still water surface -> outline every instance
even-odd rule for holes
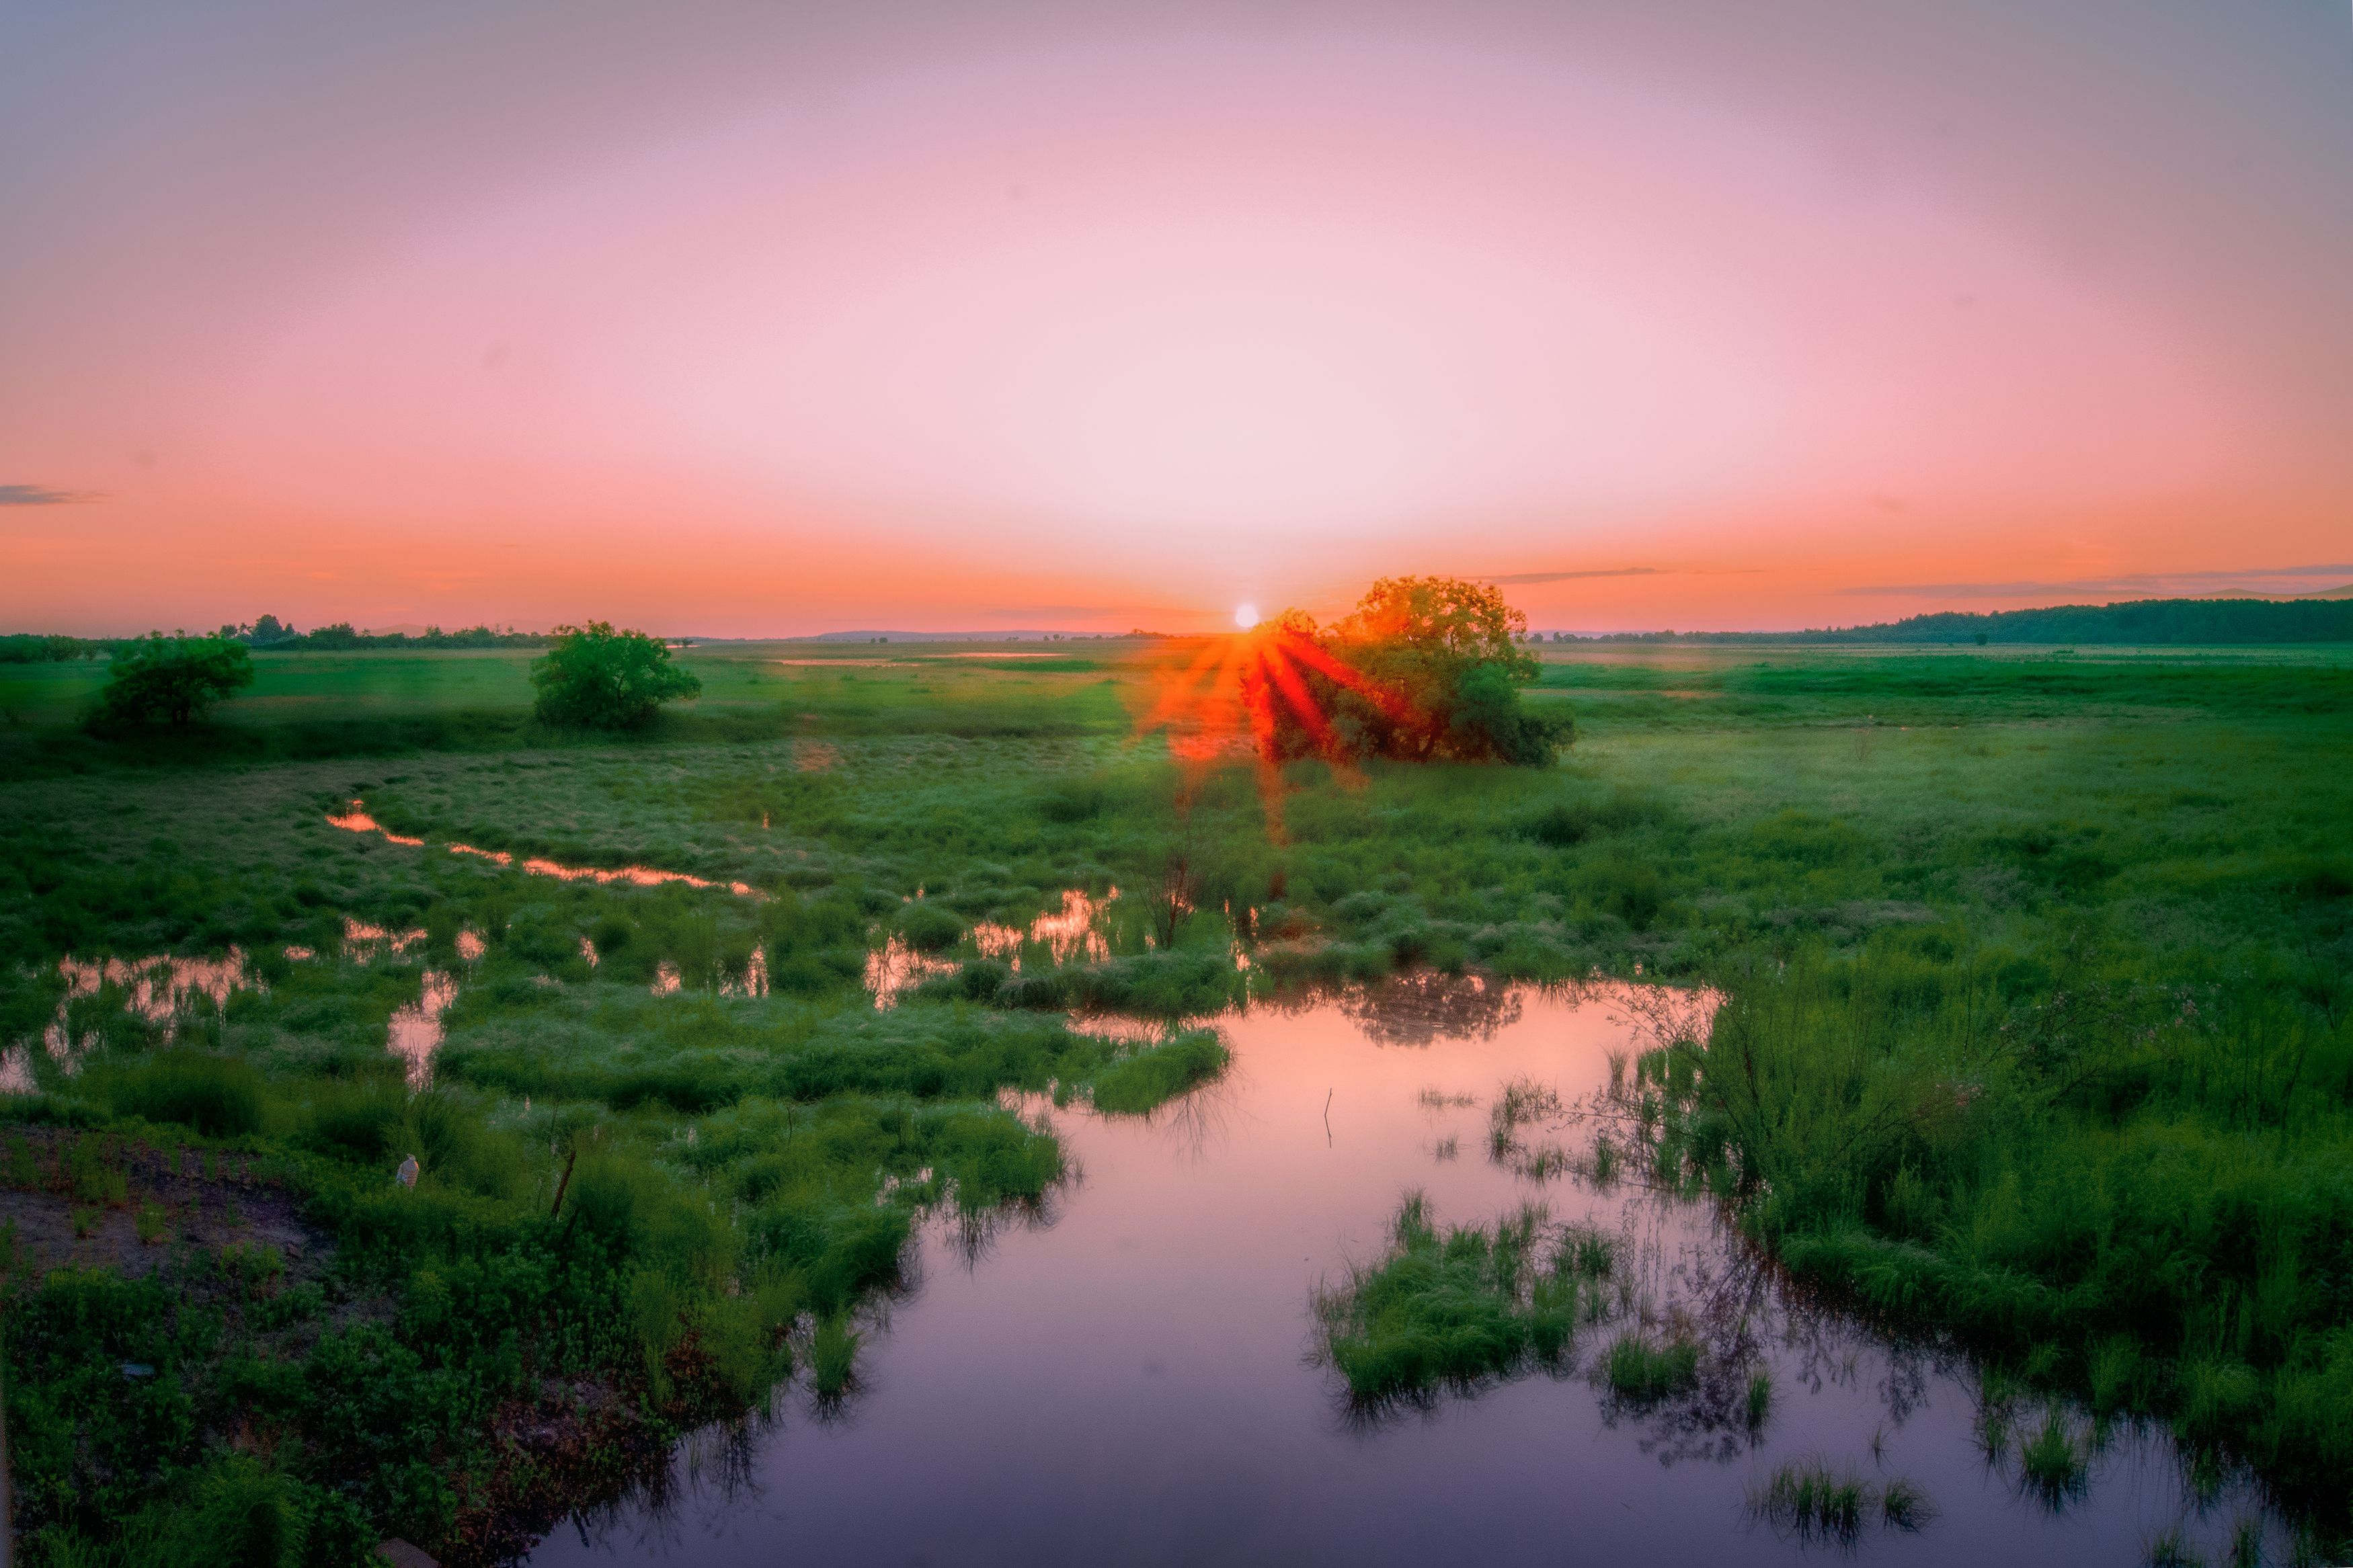
[[[1144,1122],[1047,1109],[1082,1172],[1039,1222],[1006,1227],[974,1253],[944,1222],[924,1228],[914,1287],[868,1335],[854,1397],[827,1412],[797,1384],[749,1435],[710,1434],[681,1449],[663,1491],[560,1526],[531,1560],[543,1566],[648,1560],[683,1565],[818,1563],[907,1564],[1778,1563],[1849,1555],[1841,1546],[1790,1539],[1754,1516],[1747,1500],[1779,1464],[1814,1457],[1878,1485],[1905,1477],[1927,1492],[1938,1517],[1915,1535],[1868,1520],[1853,1555],[1902,1564],[2137,1563],[2168,1528],[2215,1559],[2253,1504],[2242,1489],[2190,1504],[2168,1443],[2119,1428],[2092,1461],[2088,1490],[2056,1510],[2021,1489],[2014,1456],[1989,1463],[1978,1436],[1978,1379],[1966,1363],[1899,1349],[1788,1300],[1706,1208],[1566,1175],[1537,1183],[1489,1158],[1489,1111],[1504,1082],[1533,1078],[1574,1102],[1608,1083],[1611,1056],[1639,1052],[1665,993],[1615,987],[1568,993],[1407,986],[1353,1002],[1252,1010],[1220,1020],[1236,1057],[1228,1079]],[[1616,1327],[1586,1331],[1565,1376],[1536,1374],[1378,1420],[1352,1415],[1332,1373],[1314,1362],[1310,1293],[1380,1253],[1401,1193],[1419,1186],[1444,1221],[1487,1222],[1532,1200],[1620,1233],[1648,1308],[1771,1367],[1777,1400],[1760,1434],[1704,1392],[1648,1412],[1618,1406],[1590,1375]],[[1561,1123],[1524,1132],[1580,1155],[1590,1130]],[[2018,1412],[2029,1434],[2043,1420],[2038,1405]]]

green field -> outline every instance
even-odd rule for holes
[[[350,1561],[390,1534],[460,1563],[494,1557],[649,1463],[687,1426],[744,1408],[781,1377],[854,1397],[860,1310],[890,1289],[914,1215],[944,1204],[979,1234],[1055,1188],[1061,1152],[999,1097],[1016,1089],[1138,1115],[1223,1068],[1212,1037],[1174,1026],[1250,991],[1352,984],[1422,965],[1548,982],[1599,973],[1718,985],[1730,997],[1715,1033],[1648,1058],[1640,1131],[1661,1180],[1719,1192],[1786,1264],[1904,1335],[1953,1336],[2001,1384],[2168,1421],[2205,1465],[2249,1465],[2327,1542],[2353,1515],[2353,658],[2322,650],[1553,648],[1530,701],[1571,710],[1578,738],[1556,768],[1293,764],[1273,825],[1248,767],[1193,774],[1135,726],[1168,645],[1092,640],[1049,646],[733,644],[683,653],[704,694],[621,742],[546,731],[530,717],[527,652],[259,653],[259,681],[192,735],[102,742],[76,728],[105,665],[0,666],[0,1040],[35,1092],[5,1096],[7,1420],[19,1528],[35,1562]],[[60,960],[219,957],[236,948],[250,981],[164,1024],[137,1016],[127,973],[77,995]],[[1118,887],[1101,953],[1021,942],[1018,975],[978,940]],[[410,1094],[386,1033],[428,994],[428,972],[457,978],[428,1091]],[[559,880],[521,868],[535,855],[573,867],[648,866],[758,890]],[[878,1013],[860,977],[882,947],[927,959],[923,984]],[[1094,1008],[1172,1020],[1160,1044],[1124,1046],[1064,1026]],[[329,824],[354,800],[403,844]]]

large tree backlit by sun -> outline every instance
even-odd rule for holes
[[[1216,639],[1188,662],[1165,670],[1145,727],[1167,731],[1172,753],[1196,763],[1246,751],[1256,757],[1270,793],[1281,763],[1310,756],[1345,765],[1368,759],[1488,761],[1543,766],[1571,736],[1568,721],[1525,710],[1519,690],[1539,674],[1539,662],[1520,645],[1526,621],[1491,586],[1447,577],[1400,577],[1376,581],[1350,615],[1324,628],[1296,609],[1231,637]]]

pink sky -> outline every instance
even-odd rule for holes
[[[2136,169],[2120,107],[2039,105],[2049,156],[1939,157],[1870,138],[1871,93],[1805,97],[1700,58],[1446,25],[1435,14],[1368,26],[1172,30],[1028,20],[947,46],[885,36],[565,137],[522,133],[462,94],[451,112],[486,126],[479,169],[368,139],[336,180],[282,149],[276,174],[160,156],[119,207],[79,208],[56,181],[13,284],[0,261],[0,622],[87,632],[245,618],[541,625],[592,616],[712,636],[880,626],[1185,627],[1221,623],[1238,602],[1335,609],[1377,574],[1432,570],[1500,578],[1536,626],[1588,628],[1848,624],[1929,609],[2226,590],[2291,591],[2353,581],[2347,380],[2303,340],[2347,341],[2347,306],[2327,290],[2284,297],[2252,256],[2168,228],[2204,189],[2160,142]],[[2108,228],[2052,207],[2050,184],[2108,193]],[[2015,85],[1959,66],[1948,95],[1964,108]],[[2313,248],[2353,255],[2340,210],[2310,216]],[[2211,199],[2218,221],[2248,203],[2245,174]]]

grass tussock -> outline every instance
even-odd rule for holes
[[[1529,1365],[1559,1366],[1572,1344],[1582,1313],[1597,1316],[1613,1256],[1602,1239],[1550,1225],[1541,1208],[1528,1207],[1489,1226],[1438,1227],[1421,1193],[1408,1194],[1392,1223],[1390,1248],[1378,1262],[1352,1268],[1344,1283],[1319,1292],[1314,1300],[1325,1357],[1343,1377],[1353,1400],[1373,1402],[1419,1394],[1440,1385],[1471,1386]]]
[[[1880,1487],[1817,1458],[1802,1459],[1779,1467],[1750,1497],[1750,1510],[1778,1531],[1802,1542],[1854,1547],[1874,1519],[1885,1528],[1915,1534],[1931,1525],[1938,1511],[1925,1491],[1908,1479],[1895,1478]]]
[[[1618,1398],[1637,1405],[1652,1405],[1692,1388],[1698,1380],[1700,1347],[1688,1340],[1655,1341],[1638,1331],[1629,1331],[1612,1341],[1602,1364],[1603,1382]]]
[[[1108,1115],[1143,1115],[1220,1076],[1230,1063],[1230,1052],[1211,1030],[1195,1030],[1169,1041],[1128,1054],[1095,1071],[1090,1098],[1096,1110]]]

